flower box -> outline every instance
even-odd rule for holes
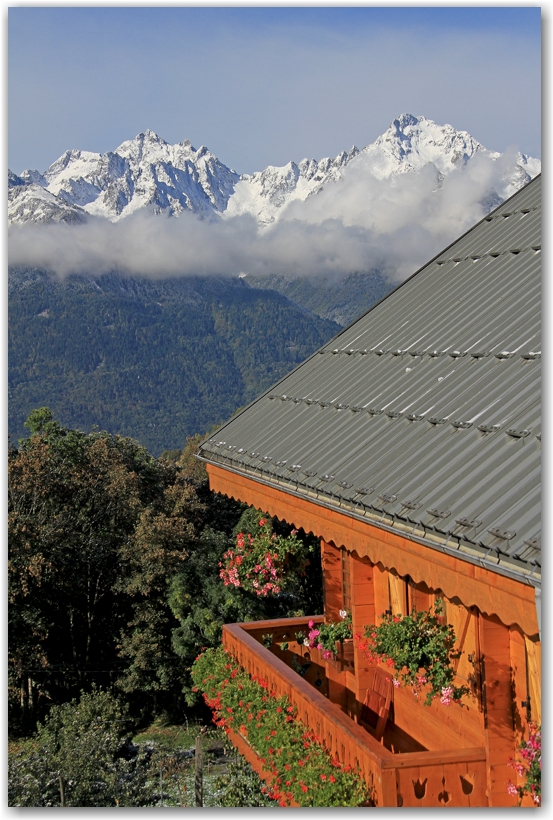
[[[324,660],[322,651],[319,653],[322,659],[322,662],[327,664],[331,668],[341,672],[354,670],[354,648],[353,639],[345,639],[342,641],[335,641],[336,650],[334,655],[330,658]]]

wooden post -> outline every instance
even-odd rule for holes
[[[352,558],[352,620],[353,634],[364,635],[364,627],[375,622],[374,585],[373,575],[374,568],[367,559]],[[372,679],[373,671],[369,669],[369,663],[358,647],[354,640],[354,651],[357,710],[359,710],[364,701],[366,691]]]
[[[196,807],[203,807],[203,759],[202,740],[200,735],[196,736],[195,751],[195,789]]]
[[[516,799],[507,792],[506,783],[514,774],[508,763],[509,758],[515,755],[515,736],[513,724],[513,713],[510,659],[510,636],[509,629],[495,617],[483,616],[480,621],[481,635],[481,648],[483,659],[485,736],[488,770],[488,798],[490,807],[516,806]]]

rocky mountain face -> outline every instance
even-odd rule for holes
[[[25,177],[20,177],[8,171],[8,216],[10,224],[19,225],[31,222],[37,224],[60,223],[81,223],[86,221],[87,215],[83,209],[76,205],[71,204],[58,197],[40,184],[26,181]]]
[[[240,175],[226,166],[204,146],[196,150],[188,140],[172,146],[150,130],[122,143],[115,151],[104,154],[75,150],[67,151],[43,173],[28,169],[18,176],[9,172],[8,218],[11,223],[81,221],[90,215],[116,222],[141,209],[174,217],[187,210],[205,219],[225,219],[244,214],[252,215],[262,228],[279,220],[292,203],[300,203],[335,184],[337,192],[345,168],[350,174],[362,168],[378,180],[405,173],[415,173],[430,166],[435,169],[437,182],[481,152],[496,160],[501,154],[487,150],[467,133],[422,117],[403,114],[375,141],[360,151],[355,146],[334,158],[306,159],[280,167],[272,166],[250,175]],[[540,161],[519,153],[503,176],[501,190],[490,192],[490,207],[514,193],[540,171]]]

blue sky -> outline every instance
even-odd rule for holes
[[[540,157],[540,9],[536,7],[349,7],[275,7],[71,7],[21,6],[8,9],[8,97],[9,167],[17,173],[28,167],[43,171],[68,148],[105,152],[149,127],[171,143],[189,138],[196,148],[203,144],[237,172],[249,172],[303,158],[333,156],[355,143],[360,148],[377,138],[400,113],[409,112],[468,131],[488,148],[501,151],[513,145],[529,155]]]

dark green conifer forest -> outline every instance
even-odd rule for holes
[[[153,454],[184,446],[187,437],[208,430],[228,419],[240,407],[245,406],[340,331],[337,323],[319,318],[274,291],[251,288],[240,278],[185,278],[166,280],[126,278],[117,274],[98,277],[69,276],[62,281],[41,270],[9,270],[9,433],[14,441],[25,434],[24,421],[36,407],[49,406],[62,424],[88,431],[94,427],[137,439]]]

